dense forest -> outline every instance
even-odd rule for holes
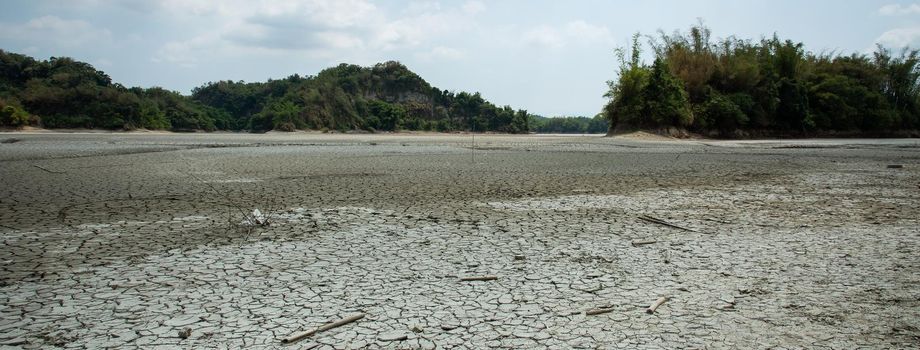
[[[249,130],[253,131],[310,129],[317,130],[360,130],[375,131],[416,130],[449,131],[465,130],[522,133],[530,131],[530,115],[525,110],[515,110],[508,106],[499,107],[487,101],[478,93],[455,93],[434,88],[399,62],[387,62],[368,67],[344,64],[324,70],[314,76],[293,75],[284,79],[253,83],[225,81],[209,83],[197,88],[188,96],[160,88],[128,88],[111,81],[110,77],[88,64],[68,58],[53,58],[41,62],[28,56],[0,51],[0,124],[15,127],[29,125],[51,128],[158,129],[179,131],[194,130]]]
[[[699,132],[706,135],[727,137],[800,135],[838,135],[915,136],[920,128],[920,54],[915,50],[905,50],[896,55],[880,46],[872,55],[859,54],[841,55],[833,53],[815,54],[805,50],[803,44],[774,37],[753,41],[731,37],[717,41],[711,39],[710,30],[700,23],[685,33],[659,34],[648,39],[655,58],[651,65],[642,62],[641,35],[634,36],[632,46],[617,51],[620,64],[617,79],[609,82],[608,102],[603,113],[610,121],[610,133],[638,129],[678,129]]]

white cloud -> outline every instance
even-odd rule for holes
[[[192,64],[204,56],[208,56],[215,52],[227,52],[236,49],[262,50],[276,52],[283,51],[324,55],[336,52],[342,55],[352,55],[357,51],[376,51],[424,47],[439,37],[470,28],[472,24],[472,14],[484,10],[484,5],[473,1],[465,3],[462,8],[444,9],[436,2],[411,2],[399,16],[391,18],[373,4],[366,0],[283,0],[279,1],[257,0],[229,0],[220,2],[160,0],[157,8],[176,16],[192,16],[188,20],[199,20],[207,23],[211,28],[189,38],[170,42],[162,46],[155,60]]]
[[[880,7],[878,11],[879,14],[887,16],[909,15],[916,14],[920,14],[920,4],[900,5],[902,4],[891,4]]]
[[[476,0],[470,0],[465,3],[462,7],[463,12],[468,14],[473,15],[477,14],[486,10],[486,6],[483,2]]]
[[[549,26],[539,26],[525,31],[522,35],[522,42],[529,45],[545,48],[558,49],[565,46],[565,39],[559,29]]]
[[[32,47],[75,47],[92,43],[97,44],[110,41],[112,36],[109,30],[102,28],[97,28],[88,22],[80,20],[71,20],[49,15],[32,19],[25,23],[15,24],[0,23],[0,38],[12,41],[20,41],[28,43]]]
[[[522,34],[522,42],[526,44],[538,47],[552,49],[560,49],[570,45],[580,45],[584,46],[599,45],[611,45],[614,41],[609,29],[605,26],[599,26],[593,25],[582,20],[576,20],[568,23],[562,26],[540,26],[529,29]]]
[[[437,12],[441,10],[441,4],[436,1],[413,1],[408,4],[404,12],[408,14],[417,14],[422,13]]]
[[[471,26],[469,19],[449,12],[433,12],[401,18],[386,22],[379,27],[373,29],[371,36],[375,48],[387,50],[419,46],[438,37],[465,30]]]
[[[903,28],[899,28],[887,31],[876,39],[876,43],[880,44],[886,47],[899,48],[910,46],[916,47],[920,42],[920,27],[907,27]]]
[[[581,20],[577,20],[569,23],[566,25],[565,30],[566,35],[583,44],[591,45],[600,44],[612,44],[614,41],[613,37],[609,29],[605,26],[596,26]]]
[[[221,49],[220,40],[217,35],[211,34],[205,34],[183,41],[168,42],[158,49],[156,54],[151,60],[156,63],[162,62],[175,63],[184,66],[191,66],[198,62],[200,57],[206,54],[219,54]]]

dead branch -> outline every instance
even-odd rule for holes
[[[664,296],[656,300],[645,312],[651,314],[655,312],[658,307],[665,303],[668,299],[668,297]]]
[[[357,314],[341,320],[323,325],[323,326],[316,328],[303,332],[294,334],[286,338],[282,339],[282,343],[291,343],[320,332],[328,330],[342,326],[356,321],[364,317],[366,315],[362,313],[361,314]]]
[[[496,280],[498,276],[488,275],[486,276],[475,276],[463,277],[459,279],[462,281],[487,281]]]
[[[632,246],[636,247],[646,245],[657,243],[657,242],[658,241],[649,239],[650,240],[634,240],[631,242]]]
[[[606,308],[599,308],[591,309],[584,312],[588,316],[601,314],[608,313],[614,311],[614,307],[610,307]]]
[[[682,230],[692,232],[698,232],[696,230],[672,224],[660,219],[645,215],[641,215],[637,217],[641,220],[649,222]]]
[[[732,222],[725,220],[720,219],[711,217],[707,217],[703,219],[705,220],[715,222],[723,224],[732,224]]]
[[[54,174],[64,174],[67,172],[57,171],[51,170],[38,165],[33,164],[33,167],[35,167],[46,172]]]

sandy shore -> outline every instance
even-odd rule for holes
[[[798,348],[913,347],[920,341],[920,141],[907,139],[727,141],[556,135],[476,135],[460,134],[370,134],[272,133],[268,134],[66,133],[0,133],[0,346],[31,348],[45,347],[284,348],[282,337],[362,312],[364,319],[299,341],[295,346],[315,344],[320,348]],[[244,221],[257,208],[272,224],[254,227]],[[662,295],[670,298],[651,315],[644,310]],[[492,281],[460,281],[469,276],[496,276]],[[609,312],[588,316],[585,311],[599,308]]]

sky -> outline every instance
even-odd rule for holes
[[[625,45],[634,33],[651,34],[687,29],[701,18],[716,38],[732,36],[755,39],[774,34],[803,43],[812,52],[869,53],[879,44],[895,49],[910,46],[920,48],[920,2],[852,0],[653,0],[649,1],[531,0],[384,1],[364,0],[56,0],[3,0],[0,4],[0,49],[44,59],[65,56],[88,62],[124,86],[159,86],[186,94],[207,82],[223,80],[265,81],[295,74],[314,75],[322,69],[346,62],[365,66],[392,60],[400,61],[439,89],[476,92],[497,105],[508,105],[546,116],[575,115],[594,116],[605,104],[606,81],[616,78],[615,48]]]

